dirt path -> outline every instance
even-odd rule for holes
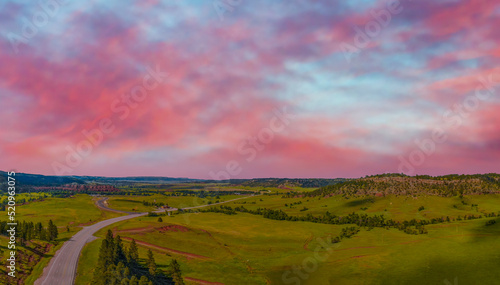
[[[159,246],[146,242],[138,240],[135,240],[138,245],[142,245],[151,248],[180,255],[187,257],[189,259],[209,259],[211,258],[205,256],[189,253],[163,247]],[[132,238],[126,237],[121,237],[123,240],[132,241]]]
[[[341,251],[355,249],[373,248],[379,247],[377,246],[362,246],[360,247],[354,247],[342,249],[334,250],[335,251]]]
[[[309,244],[312,240],[314,236],[315,235],[311,235],[310,237],[306,239],[304,244],[303,247],[305,250],[312,251],[308,249],[308,246]]]
[[[184,277],[184,279],[188,281],[195,282],[202,285],[224,285],[224,283],[216,282],[212,282],[204,280],[188,277]]]

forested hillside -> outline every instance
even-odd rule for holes
[[[325,186],[303,195],[312,197],[317,196],[343,195],[350,196],[371,195],[375,196],[396,195],[436,195],[446,197],[461,195],[471,195],[495,193],[500,193],[500,174],[466,175],[452,175],[432,177],[433,176],[418,176],[412,177],[400,174],[384,174],[347,181],[343,183]]]

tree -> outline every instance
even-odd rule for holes
[[[181,274],[180,266],[176,259],[173,259],[169,265],[169,269],[168,272],[170,276],[176,285],[184,285],[184,283]]]
[[[107,284],[108,281],[106,277],[106,272],[108,268],[112,261],[112,259],[109,253],[110,253],[109,244],[107,239],[106,239],[102,241],[99,251],[99,256],[97,266],[94,272],[91,284],[99,285],[102,284]]]
[[[122,262],[126,262],[127,260],[123,247],[123,244],[121,239],[119,235],[117,235],[114,240],[113,257],[114,263]]]
[[[52,241],[56,239],[58,235],[57,225],[56,227],[52,220],[49,220],[47,232],[47,239],[50,241]]]
[[[134,239],[133,239],[129,247],[129,249],[127,253],[127,259],[132,271],[136,269],[137,269],[138,262],[139,258],[138,249],[137,245]]]
[[[139,281],[139,285],[148,285],[149,281],[147,277],[143,275],[143,277],[142,275]]]
[[[160,216],[157,221],[159,222],[163,222],[162,218]]]
[[[154,256],[151,250],[148,250],[147,258],[147,262],[146,263],[149,270],[150,275],[154,276],[156,273],[156,265],[155,261]]]
[[[134,274],[134,276],[132,276],[130,280],[129,285],[139,285],[139,283],[137,278]]]

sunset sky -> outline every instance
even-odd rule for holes
[[[500,171],[500,2],[483,0],[411,1],[244,0],[86,1],[43,1],[46,5],[37,5],[38,1],[0,1],[0,169],[52,175],[141,176],[145,175],[202,178],[302,177],[356,177],[387,172],[404,172],[408,174],[488,173]]]

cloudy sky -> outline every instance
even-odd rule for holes
[[[43,174],[122,176],[149,175],[202,178],[298,177],[354,177],[387,172],[414,174],[483,173],[500,171],[500,2],[473,0],[422,1],[222,0],[74,1],[27,1],[0,1],[0,169]]]

